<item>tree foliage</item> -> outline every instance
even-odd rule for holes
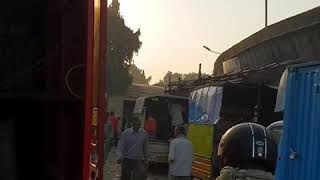
[[[185,74],[179,73],[174,73],[170,71],[168,71],[163,78],[163,79],[158,82],[159,83],[153,84],[156,86],[165,86],[169,84],[169,76],[172,83],[173,82],[179,81],[179,77],[181,81],[186,80],[193,80],[198,79],[198,73],[193,72]]]
[[[132,77],[129,72],[129,68],[133,61],[133,57],[134,53],[138,53],[142,43],[139,38],[140,36],[140,30],[135,32],[125,25],[125,22],[119,11],[120,4],[117,0],[113,0],[112,4],[108,7],[107,22],[107,35],[108,39],[107,46],[107,53],[108,61],[107,68],[108,74],[107,72],[108,89],[110,93],[117,93],[125,91],[132,82]]]
[[[139,68],[135,65],[134,64],[130,66],[129,71],[130,75],[132,76],[133,80],[132,82],[134,83],[141,84],[149,85],[150,82],[152,77],[150,76],[147,78],[145,75],[145,74],[144,70]]]

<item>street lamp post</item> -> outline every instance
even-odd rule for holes
[[[212,53],[220,55],[221,53],[222,55],[222,53],[215,51],[211,50],[209,47],[205,46],[203,46],[203,48]],[[214,69],[212,73],[213,75],[214,73]],[[201,69],[201,65],[200,63],[200,67]]]
[[[265,0],[265,27],[269,26],[268,25],[268,0]]]
[[[215,51],[211,50],[209,47],[205,46],[202,47],[204,48],[210,52],[217,54],[221,55],[220,54],[222,53]]]

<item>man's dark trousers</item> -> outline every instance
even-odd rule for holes
[[[146,173],[147,169],[143,161],[144,160],[136,160],[128,159],[124,159],[122,163],[121,176],[121,180],[145,180],[146,178]]]

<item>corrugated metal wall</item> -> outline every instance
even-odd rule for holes
[[[285,111],[284,133],[280,150],[280,160],[278,161],[278,165],[276,175],[276,180],[313,180],[320,179],[320,131],[320,64],[316,65],[312,65],[289,68],[289,73],[287,91],[287,97]]]

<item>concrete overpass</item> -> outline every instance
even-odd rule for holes
[[[298,15],[289,18],[269,26],[261,30],[236,44],[221,54],[216,61],[214,67],[214,71],[215,77],[233,75],[254,69],[258,69],[273,64],[284,64],[291,61],[302,62],[316,60],[320,60],[320,7],[318,7]],[[275,76],[269,80],[271,81],[279,79],[281,70],[278,70],[277,73],[273,73],[271,68],[271,75]]]

